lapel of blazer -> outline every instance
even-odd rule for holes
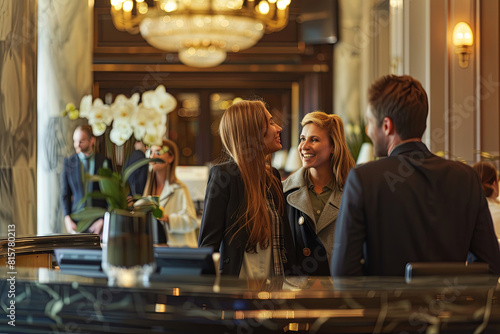
[[[77,154],[75,154],[70,157],[68,166],[69,168],[69,172],[74,181],[76,186],[77,186],[79,191],[83,191],[83,184],[82,175],[81,164]]]
[[[312,207],[306,182],[304,181],[304,177],[305,169],[302,167],[297,171],[291,175],[290,175],[288,179],[284,181],[284,192],[293,191],[287,196],[286,200],[290,206],[292,206],[306,215],[311,219],[304,220],[310,224],[310,221],[314,222],[315,218]],[[310,226],[314,232],[316,230],[316,226]]]
[[[336,188],[332,193],[330,197],[328,202],[325,206],[317,224],[316,231],[317,234],[326,227],[330,225],[334,221],[336,220],[340,206],[341,198],[343,193]]]

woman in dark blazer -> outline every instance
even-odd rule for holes
[[[281,129],[273,120],[271,115],[262,101],[241,101],[228,108],[222,117],[219,130],[224,148],[229,157],[229,161],[212,167],[209,176],[199,238],[199,247],[210,247],[220,252],[220,274],[254,279],[281,277],[292,270],[290,266],[294,264],[291,233],[284,209],[284,199],[278,171],[270,167],[270,155],[282,148],[280,137]]]
[[[336,219],[340,206],[342,191],[350,169],[354,167],[355,163],[347,147],[342,121],[339,116],[318,111],[306,114],[301,123],[303,127],[298,148],[303,167],[288,177],[283,183],[284,190],[287,203],[287,211],[295,244],[297,250],[299,267],[297,274],[303,275],[330,276],[329,264],[332,253]]]

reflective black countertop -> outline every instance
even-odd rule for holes
[[[0,325],[0,333],[187,333],[436,333],[470,333],[484,329],[484,333],[500,333],[500,286],[498,276],[431,277],[415,278],[410,283],[399,277],[363,277],[335,279],[328,277],[300,277],[287,280],[284,284],[215,277],[153,277],[151,283],[126,287],[108,286],[107,279],[67,275],[48,269],[20,269],[13,275],[4,270],[0,271],[2,279],[0,304],[5,316]],[[12,309],[14,304],[15,327],[8,324]]]

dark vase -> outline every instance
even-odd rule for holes
[[[109,279],[110,283],[116,282],[120,285],[133,285],[139,282],[148,282],[151,274],[155,269],[155,263],[153,249],[153,225],[156,221],[150,212],[119,210],[114,210],[105,214],[103,232],[103,246],[102,267]]]

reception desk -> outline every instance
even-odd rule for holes
[[[30,267],[52,268],[54,250],[60,248],[101,249],[99,235],[87,233],[81,233],[79,234],[65,234],[55,235],[33,236],[26,236],[11,238],[0,239],[0,263],[5,267],[9,261],[9,256],[15,256],[15,267]]]
[[[107,279],[65,275],[55,270],[40,269],[19,269],[14,276],[4,270],[0,272],[1,303],[4,316],[0,326],[0,333],[226,333],[458,333],[472,333],[476,330],[485,333],[500,333],[500,286],[497,276],[435,277],[417,278],[408,283],[402,278],[365,277],[337,279],[327,277],[309,278],[295,278],[287,281],[282,288],[272,287],[265,282],[248,281],[210,276],[200,277],[171,278],[155,276],[148,286],[118,287],[108,286]],[[14,304],[15,328],[7,323]]]

